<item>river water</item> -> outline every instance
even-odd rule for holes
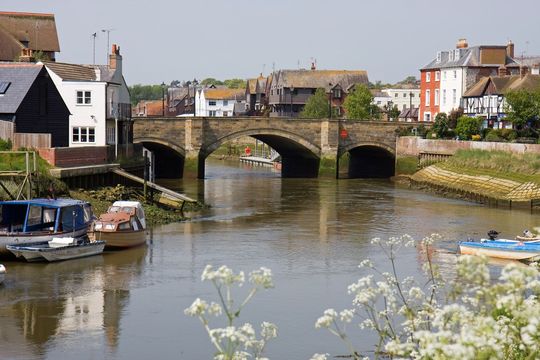
[[[270,168],[241,165],[233,161],[207,160],[205,181],[187,181],[171,184],[193,196],[203,196],[210,208],[190,215],[193,221],[154,227],[148,231],[148,246],[77,260],[47,264],[30,264],[3,260],[8,270],[6,281],[0,288],[0,359],[208,359],[212,358],[213,350],[202,326],[197,319],[185,316],[182,311],[198,297],[217,302],[216,294],[209,283],[199,281],[206,264],[223,265],[248,272],[263,266],[273,269],[275,288],[258,294],[241,314],[241,320],[255,324],[265,321],[275,322],[279,328],[279,336],[269,344],[266,355],[272,359],[308,359],[315,353],[345,354],[345,346],[327,331],[314,329],[315,320],[329,307],[340,309],[350,307],[351,299],[345,288],[368,271],[356,267],[362,259],[371,258],[381,269],[389,265],[379,249],[369,243],[372,238],[408,234],[418,239],[433,233],[440,233],[444,239],[435,246],[434,258],[448,279],[453,279],[458,239],[483,236],[488,229],[496,229],[509,237],[537,224],[537,216],[526,211],[490,208],[461,201],[445,199],[400,187],[387,180],[365,180],[281,179],[279,173]],[[410,274],[419,278],[424,259],[416,249],[410,248],[400,254],[398,265],[402,276]],[[352,342],[362,351],[373,349],[373,336],[352,329]],[[246,288],[242,288],[239,295],[245,295]]]

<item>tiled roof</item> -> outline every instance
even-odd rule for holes
[[[302,88],[324,88],[327,92],[333,87],[338,84],[344,89],[348,89],[353,84],[368,84],[368,79],[367,72],[362,70],[283,70],[279,71],[276,85],[289,88],[291,87]]]
[[[11,34],[19,41],[28,41],[28,48],[34,50],[51,51],[56,52],[60,51],[54,15],[50,14],[25,13],[9,12],[0,12],[0,26]]]
[[[0,98],[0,113],[12,114],[17,112],[17,110],[43,67],[42,65],[23,63],[0,63],[0,81],[5,82],[10,82],[9,88],[7,90]]]
[[[490,89],[489,93],[494,94],[503,95],[509,91],[514,90],[540,90],[540,75],[534,75],[528,74],[524,76],[517,75],[509,76],[496,76],[484,77],[480,80],[463,95],[465,97],[480,97],[487,93],[488,88]]]
[[[256,89],[257,81],[259,79],[254,78],[256,79],[249,79],[247,80],[246,89],[250,94],[254,94],[256,93]]]
[[[204,89],[204,95],[206,99],[219,100],[240,100],[245,99],[245,89],[237,89],[219,88],[217,89]]]
[[[53,62],[43,62],[45,66],[55,73],[64,80],[73,81],[96,81],[96,73],[95,69],[91,66],[85,65],[72,64]]]

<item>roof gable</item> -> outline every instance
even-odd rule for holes
[[[9,87],[4,95],[0,95],[0,113],[12,114],[16,112],[32,86],[43,67],[42,65],[15,63],[0,63],[0,81],[10,83]]]
[[[348,89],[353,84],[368,84],[368,79],[367,72],[362,70],[280,70],[276,84],[277,86],[291,88],[289,87],[302,88],[323,88],[327,92],[333,87],[338,84],[344,89]]]
[[[93,66],[82,65],[53,62],[42,62],[46,67],[57,75],[64,80],[73,81],[96,81],[97,77],[96,72]]]
[[[10,12],[0,12],[0,27],[7,31],[19,42],[28,42],[28,49],[36,50],[56,52],[60,51],[54,15],[52,14],[26,13]]]

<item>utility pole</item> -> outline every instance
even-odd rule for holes
[[[95,65],[95,46],[96,42],[97,32],[95,32],[92,34],[93,40],[93,65]]]

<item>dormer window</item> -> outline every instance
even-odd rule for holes
[[[453,51],[449,51],[449,61],[454,61],[454,53]]]
[[[442,58],[442,54],[439,50],[439,52],[437,52],[437,55],[436,62],[441,62]]]
[[[454,52],[454,60],[456,61],[460,59],[460,51],[459,49],[455,49]]]
[[[333,98],[336,99],[340,99],[341,97],[341,89],[333,89]]]

